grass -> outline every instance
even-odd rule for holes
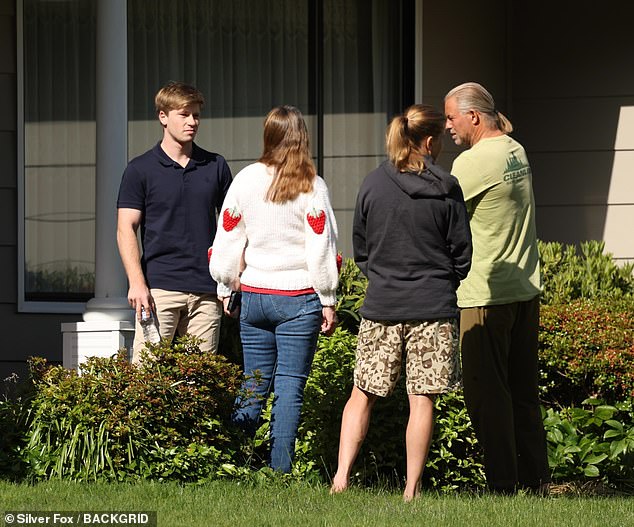
[[[141,482],[136,484],[76,484],[59,481],[51,481],[32,485],[0,482],[0,512],[10,510],[33,511],[158,511],[158,526],[219,527],[350,526],[482,527],[511,526],[531,527],[568,526],[598,527],[634,525],[634,499],[630,497],[582,497],[574,496],[541,498],[521,495],[513,497],[459,495],[445,496],[426,494],[408,505],[402,502],[400,494],[385,490],[353,489],[341,495],[329,496],[327,487],[297,483],[289,484],[273,483],[249,484],[227,481],[218,481],[202,485],[181,485],[174,483]]]

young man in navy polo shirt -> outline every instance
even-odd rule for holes
[[[203,95],[195,88],[179,82],[170,82],[159,90],[155,98],[155,105],[163,131],[163,140],[153,148],[130,162],[125,170],[119,190],[117,239],[120,254],[129,282],[128,298],[130,305],[136,312],[136,323],[132,362],[138,363],[144,344],[140,322],[142,309],[154,312],[161,337],[171,339],[177,334],[190,333],[203,339],[201,350],[213,352],[217,350],[222,307],[216,296],[216,284],[209,275],[207,251],[214,238],[217,226],[216,218],[232,180],[230,170],[223,156],[200,149],[194,142],[200,121],[200,114],[204,101]],[[141,230],[142,255],[137,240],[139,226]]]

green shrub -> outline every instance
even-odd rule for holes
[[[539,344],[542,396],[548,402],[566,406],[578,404],[588,397],[602,398],[612,402],[634,396],[634,299],[626,298],[618,301],[596,300],[576,300],[566,304],[542,306],[540,321]]]
[[[634,400],[630,399],[614,405],[606,405],[603,401],[596,399],[583,400],[582,406],[562,409],[558,412],[551,408],[544,411],[544,424],[547,435],[548,454],[553,480],[557,482],[576,480],[587,478],[600,478],[607,482],[615,484],[632,483],[634,479]]]
[[[543,291],[541,299],[543,304],[565,303],[580,298],[592,299],[607,298],[611,299],[634,296],[634,264],[627,264],[620,267],[616,265],[611,254],[604,252],[605,243],[597,241],[587,241],[580,244],[579,250],[573,245],[564,246],[557,242],[539,242],[540,260],[543,284]]]
[[[352,389],[352,378],[356,345],[356,335],[345,329],[338,327],[330,338],[320,336],[311,371],[306,385],[299,434],[299,450],[303,455],[297,458],[316,467],[324,474],[332,474],[336,466],[340,426],[343,409]]]
[[[28,404],[31,395],[28,390],[28,384],[19,382],[18,376],[15,374],[2,381],[3,392],[0,398],[0,477],[12,480],[19,480],[25,475],[26,467],[21,457],[21,452],[25,444],[25,430],[27,426]]]
[[[482,452],[475,436],[467,411],[462,392],[454,392],[437,398],[435,402],[435,429],[426,467],[423,476],[423,482],[429,481],[429,486],[444,491],[452,491],[457,489],[485,487],[485,479]]]
[[[82,481],[146,478],[164,480],[199,481],[213,476],[223,464],[232,460],[237,448],[228,427],[233,406],[241,381],[238,368],[221,356],[201,352],[194,337],[185,337],[172,347],[165,342],[150,346],[149,351],[156,360],[146,360],[138,367],[129,364],[124,350],[111,359],[93,358],[88,360],[80,373],[57,366],[48,367],[42,360],[32,363],[35,387],[23,457],[28,466],[29,473],[33,479],[60,478]]]
[[[172,347],[164,342],[149,349],[155,358],[135,367],[128,363],[125,352],[110,359],[91,359],[80,374],[38,360],[32,361],[33,396],[0,401],[0,472],[14,478],[26,472],[34,480],[54,477],[84,481],[145,479],[197,481],[223,476],[255,481],[275,477],[263,466],[269,438],[270,403],[254,440],[245,441],[229,422],[241,381],[241,351],[237,320],[225,319],[218,356],[201,353],[194,338],[185,338]],[[615,484],[632,478],[634,439],[632,407],[634,392],[634,290],[630,267],[617,268],[603,251],[602,243],[583,244],[579,256],[571,245],[540,244],[545,286],[540,332],[540,355],[544,400],[566,408],[544,410],[551,468],[557,481],[593,476]],[[336,468],[341,414],[351,392],[357,332],[367,281],[351,259],[342,268],[337,307],[340,325],[331,338],[321,337],[306,389],[293,478],[332,477]],[[460,392],[436,398],[434,436],[423,480],[425,487],[446,491],[484,485],[481,457]],[[376,403],[368,435],[355,465],[355,482],[392,481],[400,485],[405,475],[405,429],[409,411],[403,378],[392,396]],[[610,401],[626,400],[613,405],[584,400],[590,395]]]
[[[544,386],[542,394],[547,402],[574,407],[563,412],[576,412],[575,406],[590,396],[600,396],[615,401],[634,394],[633,310],[631,269],[615,267],[609,255],[603,255],[603,244],[591,242],[582,245],[581,256],[569,245],[564,258],[560,244],[539,244],[545,261],[545,291],[555,291],[550,297],[573,299],[580,295],[591,295],[594,300],[579,300],[562,305],[543,305],[540,333],[540,359]],[[362,304],[367,283],[352,260],[347,260],[343,269],[339,292],[339,317],[345,330],[339,330],[329,339],[321,339],[306,390],[302,429],[300,433],[298,462],[318,468],[324,478],[333,475],[336,465],[341,415],[352,386],[355,340],[359,317],[358,310]],[[423,482],[428,486],[445,490],[483,485],[484,479],[481,455],[460,393],[437,398],[435,431]],[[393,477],[403,479],[405,463],[404,435],[408,412],[405,390],[401,382],[392,398],[377,402],[367,438],[355,466],[357,480],[367,482],[378,478]],[[601,442],[592,442],[590,449],[602,449]],[[626,419],[622,429],[628,433],[632,426]],[[560,414],[551,409],[549,415],[553,419]],[[567,477],[578,476],[578,472],[570,471]],[[552,465],[556,476],[559,464]]]
[[[356,336],[346,329],[338,328],[330,338],[321,337],[306,388],[299,439],[299,449],[302,453],[301,462],[317,468],[324,477],[334,474],[336,468],[341,420],[343,409],[351,393],[356,344]],[[369,430],[356,462],[357,472],[352,476],[356,480],[367,483],[381,479],[399,477],[404,473],[405,454],[403,441],[407,416],[407,399],[402,381],[392,397],[376,401]]]
[[[352,259],[345,259],[340,273],[337,294],[337,304],[336,308],[339,321],[339,327],[346,329],[356,334],[358,330],[361,317],[359,311],[364,301],[367,285],[367,278],[363,275],[358,267]]]

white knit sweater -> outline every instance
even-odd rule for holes
[[[336,259],[337,228],[326,185],[322,178],[315,177],[312,192],[299,195],[296,199],[282,204],[265,201],[265,195],[273,179],[274,170],[261,163],[255,163],[246,167],[235,176],[222,207],[217,233],[213,243],[209,266],[211,275],[218,284],[218,297],[227,296],[238,281],[245,285],[257,288],[285,291],[295,291],[314,288],[323,306],[335,305],[338,274]],[[239,275],[243,249],[246,266],[240,279]]]

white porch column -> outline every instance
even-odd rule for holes
[[[95,297],[89,301],[83,317],[85,321],[111,320],[115,321],[132,320],[132,313],[127,302],[127,282],[116,244],[116,220],[117,216],[116,201],[121,177],[127,162],[127,0],[98,0],[96,28],[96,240],[96,262]]]
[[[122,347],[130,347],[134,333],[133,314],[127,303],[127,281],[119,256],[116,240],[116,202],[120,180],[127,163],[127,0],[98,0],[96,28],[96,234],[95,297],[87,303],[84,321],[73,324],[62,324],[64,367],[77,369],[85,359],[91,356],[107,357],[113,355]]]

